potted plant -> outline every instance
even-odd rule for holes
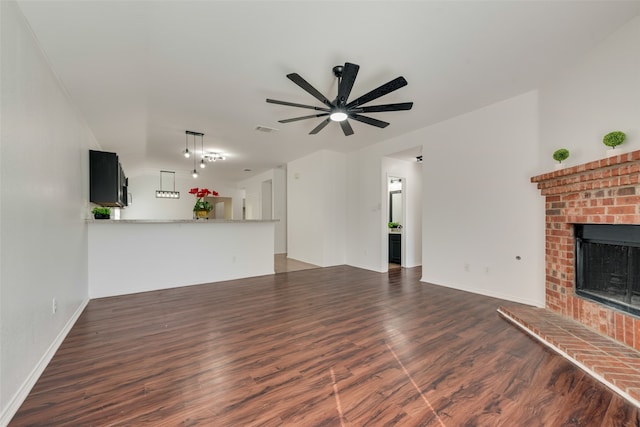
[[[615,150],[616,147],[620,145],[624,142],[626,138],[626,133],[619,131],[614,131],[607,134],[603,137],[603,142],[607,147],[611,147],[607,150],[607,156],[617,155],[617,152]]]
[[[393,229],[398,229],[400,226],[401,225],[397,222],[389,222],[388,224],[388,228]]]
[[[553,153],[553,159],[557,161],[558,162],[556,165],[556,169],[559,169],[563,167],[562,162],[568,158],[569,158],[570,154],[569,150],[568,150],[564,148],[560,148]]]
[[[208,201],[204,199],[206,196],[211,195],[217,197],[219,193],[205,188],[200,189],[196,187],[190,189],[189,193],[195,195],[197,199],[193,209],[194,214],[196,219],[207,219],[209,212],[213,209],[213,205]]]
[[[93,216],[94,214],[94,219],[110,219],[110,208],[106,207],[96,207],[92,210]]]

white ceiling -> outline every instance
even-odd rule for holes
[[[117,152],[128,174],[162,169],[188,173],[194,164],[180,155],[185,145],[185,129],[204,133],[205,150],[226,152],[228,159],[206,168],[206,179],[235,181],[278,166],[319,149],[347,152],[388,139],[536,88],[594,47],[597,43],[640,12],[640,1],[288,1],[22,1],[18,2],[55,71],[104,150]],[[322,119],[280,124],[277,120],[313,114],[310,110],[265,103],[266,98],[316,105],[321,104],[284,76],[295,71],[332,100],[338,88],[331,67],[349,62],[361,65],[350,100],[402,74],[409,85],[375,101],[370,105],[414,101],[412,111],[373,113],[368,115],[392,123],[384,130],[351,120],[355,135],[345,137],[337,124],[333,122],[317,135],[307,135]],[[268,133],[255,131],[256,126],[274,127],[279,131]]]

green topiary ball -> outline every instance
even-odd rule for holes
[[[604,136],[603,141],[604,145],[614,148],[619,145],[620,145],[625,141],[626,135],[624,132],[618,131],[614,131],[609,133]]]
[[[553,153],[553,159],[559,162],[561,162],[565,160],[569,157],[570,153],[569,150],[565,149],[566,148],[562,148],[557,150]]]

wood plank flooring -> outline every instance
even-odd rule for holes
[[[418,282],[421,269],[399,269],[383,274],[345,266],[338,266],[116,297],[91,301],[9,426],[500,426],[640,426],[638,410],[571,364],[502,319],[495,311],[504,301]]]
[[[290,258],[287,257],[287,254],[274,254],[274,269],[275,273],[280,273],[296,271],[311,269],[316,268],[320,268],[319,266],[307,263]]]

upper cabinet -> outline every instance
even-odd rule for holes
[[[127,194],[128,196],[128,180],[125,175],[116,153],[98,151],[90,150],[90,201],[102,206],[117,207],[124,207],[128,205]]]

